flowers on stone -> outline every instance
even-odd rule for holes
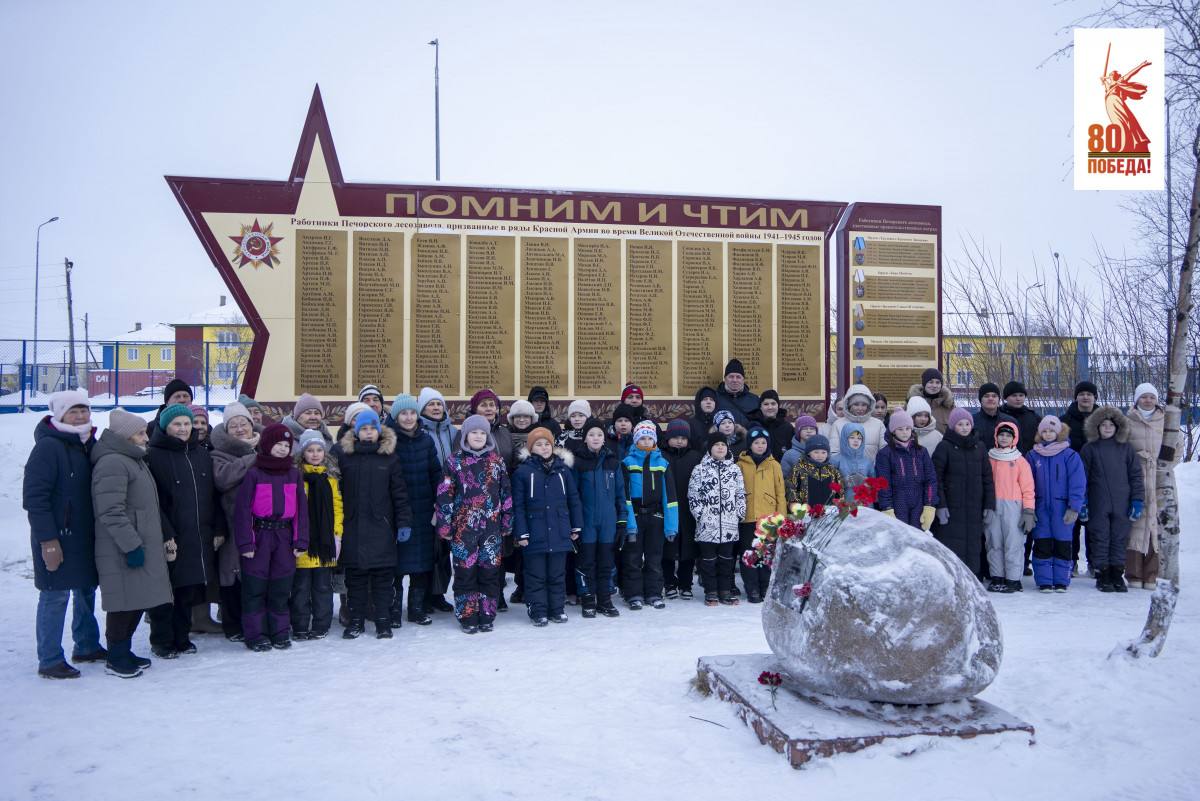
[[[776,672],[762,671],[758,678],[758,683],[769,688],[771,695],[772,707],[776,709],[776,696],[779,688],[782,684],[782,675]]]
[[[808,598],[812,592],[812,586],[811,582],[805,582],[793,586],[793,592],[797,598]]]

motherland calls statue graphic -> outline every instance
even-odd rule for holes
[[[1104,70],[1100,79],[1105,89],[1105,103],[1106,111],[1111,123],[1120,127],[1123,134],[1120,148],[1114,152],[1148,154],[1149,139],[1136,117],[1128,105],[1128,101],[1142,99],[1148,88],[1145,84],[1134,82],[1130,79],[1144,68],[1150,65],[1150,61],[1145,61],[1123,75],[1117,70],[1109,71],[1109,58],[1111,54],[1111,42],[1108,48]]]

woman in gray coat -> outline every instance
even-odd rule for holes
[[[107,657],[106,672],[124,678],[137,677],[152,661],[133,654],[130,641],[144,611],[171,602],[173,597],[164,544],[156,485],[145,461],[147,437],[145,420],[118,408],[111,413],[109,425],[92,451],[92,494],[95,519],[95,557],[106,620]]]

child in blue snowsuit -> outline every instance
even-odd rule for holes
[[[1033,539],[1032,564],[1036,584],[1041,592],[1065,592],[1070,583],[1071,571],[1074,563],[1072,554],[1074,525],[1086,505],[1087,481],[1082,459],[1068,444],[1069,429],[1054,415],[1046,415],[1038,425],[1036,445],[1025,456],[1033,473],[1036,496],[1036,523],[1032,533]]]
[[[875,476],[887,479],[888,485],[878,493],[879,509],[916,528],[928,531],[933,523],[938,502],[937,479],[930,455],[926,449],[918,444],[913,435],[912,417],[903,409],[891,413],[888,424],[887,444],[876,453]]]
[[[662,559],[665,540],[674,540],[679,530],[676,486],[671,466],[657,446],[658,425],[650,421],[641,421],[633,430],[631,448],[623,460],[626,488],[626,537],[622,550],[622,593],[631,610],[641,610],[645,601],[657,609],[665,608]]]
[[[842,428],[840,434],[840,450],[831,460],[843,477],[843,496],[849,499],[853,499],[853,490],[868,478],[875,477],[875,462],[867,456],[865,427],[861,424],[856,422],[848,422]]]
[[[611,600],[614,590],[616,546],[623,537],[626,525],[625,511],[624,478],[620,460],[609,445],[603,423],[595,418],[588,418],[580,430],[582,442],[573,448],[575,459],[573,468],[583,510],[582,532],[577,544],[576,581],[583,617],[594,618],[598,612],[609,618],[620,614]]]

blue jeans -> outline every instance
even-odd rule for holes
[[[73,597],[71,630],[74,645],[73,656],[80,656],[96,652],[100,648],[99,629],[94,612],[96,587],[69,590],[40,590],[36,619],[36,634],[39,669],[49,668],[66,661],[62,645],[62,639],[68,601]]]

